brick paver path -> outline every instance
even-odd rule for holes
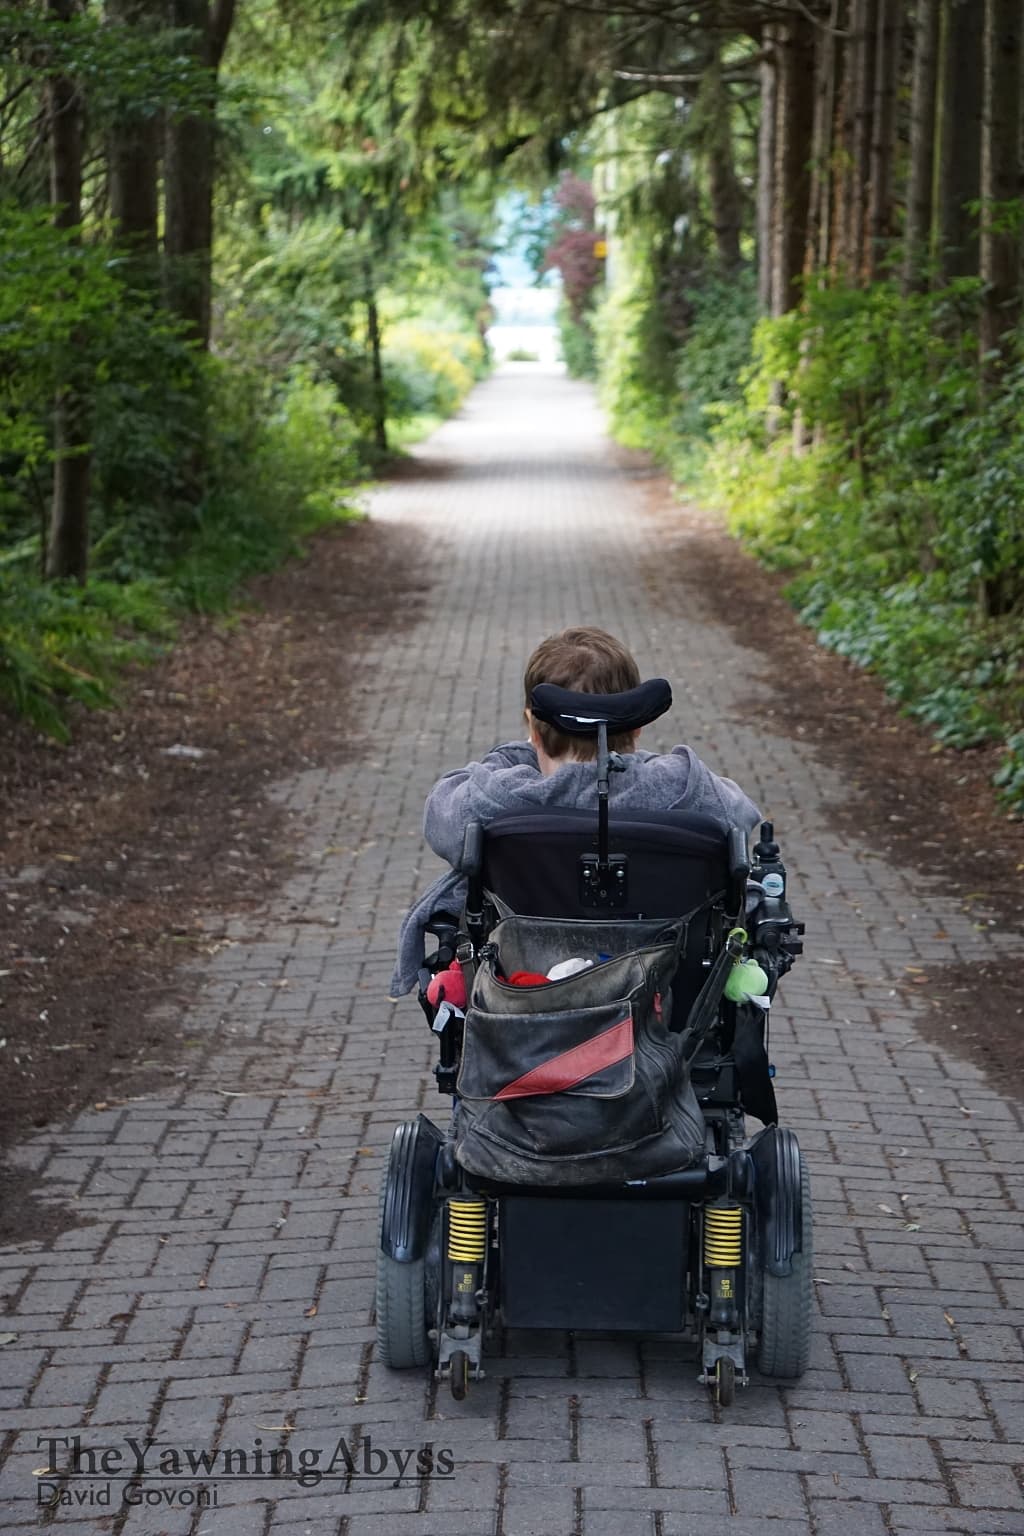
[[[672,1536],[723,1529],[733,1536],[859,1536],[1024,1532],[1019,1443],[1024,1411],[1020,1115],[974,1072],[916,1037],[906,966],[943,958],[983,958],[1011,942],[879,855],[831,831],[827,807],[850,791],[801,742],[744,721],[739,703],[757,672],[755,600],[749,652],[701,615],[701,594],[682,585],[666,600],[644,583],[658,550],[637,482],[604,441],[590,391],[538,368],[503,371],[421,453],[422,471],[375,494],[375,514],[419,528],[431,592],[421,623],[360,659],[363,696],[352,760],[279,786],[302,850],[298,872],[260,925],[247,922],[197,976],[193,1006],[166,1021],[208,1052],[199,1085],[83,1114],[70,1128],[34,1139],[19,1155],[91,1224],[2,1255],[11,1315],[0,1320],[1,1528],[15,1532],[36,1525],[33,1472],[48,1461],[36,1437],[80,1434],[82,1447],[114,1450],[106,1470],[133,1471],[128,1438],[202,1451],[283,1447],[330,1457],[337,1443],[452,1450],[450,1478],[333,1477],[306,1489],[293,1481],[221,1481],[217,1508],[121,1503],[125,1481],[110,1481],[111,1504],[61,1505],[51,1523],[70,1532],[338,1533],[342,1536]],[[414,1002],[385,1003],[397,918],[437,865],[419,842],[420,803],[438,772],[519,731],[521,662],[538,636],[574,621],[600,621],[633,646],[643,669],[675,680],[677,707],[649,736],[656,747],[685,735],[715,766],[736,776],[777,819],[811,953],[785,985],[773,1032],[783,1119],[797,1128],[813,1169],[818,1257],[812,1369],[788,1391],[756,1380],[719,1423],[686,1351],[667,1343],[514,1335],[462,1406],[415,1374],[390,1374],[373,1359],[372,1296],[378,1175],[393,1124],[421,1107],[434,1111],[432,1042]],[[106,1478],[63,1481],[66,1497],[102,1497]],[[197,1479],[146,1482],[151,1498],[194,1492]]]

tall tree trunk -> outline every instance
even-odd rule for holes
[[[712,56],[704,72],[701,88],[700,102],[706,127],[705,148],[708,171],[708,190],[717,251],[721,268],[727,275],[735,272],[741,264],[740,240],[743,218],[742,193],[735,169],[729,92],[723,81],[719,43],[715,38]]]
[[[836,202],[832,248],[833,270],[850,278],[856,269],[856,252],[854,232],[854,208],[856,181],[854,170],[854,148],[856,133],[856,110],[858,95],[858,55],[856,45],[856,29],[859,24],[859,0],[848,0],[846,11],[846,35],[838,41],[837,57],[841,64],[836,117],[835,198]]]
[[[761,314],[771,314],[773,307],[773,275],[774,265],[773,238],[775,203],[775,151],[777,132],[778,56],[775,27],[767,24],[763,30],[760,72],[760,122],[758,144],[757,223],[758,301]]]
[[[979,0],[942,0],[938,158],[935,181],[937,200],[935,236],[937,277],[940,284],[961,276],[978,276],[980,259],[977,215],[968,207],[981,197],[981,126],[983,91],[983,33],[979,21]]]
[[[915,26],[909,170],[903,276],[904,294],[926,288],[926,267],[930,252],[933,208],[933,188],[937,134],[938,55],[941,12],[940,0],[918,0]]]
[[[814,95],[806,83],[813,78],[814,36],[812,23],[799,12],[779,28],[778,57],[778,86],[773,243],[772,313],[777,316],[787,313],[799,302],[798,281],[803,271],[810,200],[810,168],[814,119]]]
[[[1009,336],[1020,318],[1020,239],[1014,220],[1008,220],[1006,206],[1020,195],[1021,0],[985,0],[984,65],[984,94],[982,132],[982,182],[981,275],[986,286],[981,325],[981,351],[990,362],[986,370],[990,378],[997,376],[1006,352]]]
[[[130,255],[127,275],[132,286],[146,291],[157,288],[158,207],[158,182],[160,135],[158,115],[131,101],[122,103],[110,133],[108,152],[110,209],[119,242]],[[155,31],[162,19],[157,0],[105,0],[107,21],[124,30]]]
[[[896,128],[896,99],[902,41],[903,0],[876,0],[878,4],[868,206],[868,236],[866,271],[869,282],[875,278],[883,261],[893,232],[892,175]]]
[[[840,57],[838,33],[842,15],[841,0],[832,0],[827,26],[818,29],[815,41],[815,94],[810,202],[807,245],[804,266],[806,277],[828,266],[832,235],[833,207],[834,156]]]
[[[373,411],[375,444],[379,451],[386,454],[389,446],[387,432],[387,402],[382,360],[382,343],[374,275],[371,263],[367,260],[364,264],[365,299],[367,314],[367,332],[370,349]]]
[[[851,150],[848,239],[850,278],[856,282],[862,278],[866,263],[868,204],[873,134],[875,63],[879,0],[853,0],[851,45],[853,60],[853,138]]]
[[[233,20],[235,0],[214,0],[212,11],[208,0],[171,0],[171,23],[188,35],[192,60],[206,73],[206,89],[195,112],[172,118],[168,121],[165,145],[165,253],[167,260],[167,298],[170,307],[185,321],[191,335],[205,348],[209,345],[211,320],[211,284],[213,221],[213,198],[217,136],[215,119],[218,70]]]
[[[85,580],[88,560],[88,504],[92,454],[89,442],[91,406],[87,382],[76,359],[81,347],[81,336],[72,336],[67,374],[55,395],[53,435],[54,463],[53,491],[45,567],[47,577]],[[82,165],[82,105],[77,83],[66,74],[49,78],[45,92],[50,150],[50,189],[57,229],[75,230],[81,221]],[[71,21],[75,11],[75,0],[47,0],[48,15],[62,22]]]

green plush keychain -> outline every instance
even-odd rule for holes
[[[732,1002],[742,1003],[765,994],[768,988],[768,976],[762,967],[753,959],[746,959],[735,962],[724,989],[724,996]]]

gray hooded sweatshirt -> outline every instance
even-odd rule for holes
[[[550,776],[541,772],[533,746],[525,741],[498,745],[481,760],[446,774],[428,795],[424,815],[424,837],[432,850],[453,868],[437,880],[409,911],[399,933],[397,962],[389,993],[396,999],[414,988],[424,959],[425,924],[436,911],[460,914],[466,897],[466,881],[459,871],[465,826],[474,820],[486,824],[507,813],[554,807],[597,808],[597,776],[594,762],[565,761]],[[616,808],[643,811],[683,810],[701,813],[727,826],[736,824],[751,832],[761,818],[757,807],[732,780],[715,775],[688,746],[680,745],[665,755],[640,750],[623,755],[624,771],[610,777],[610,805]]]

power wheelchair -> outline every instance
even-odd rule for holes
[[[458,1400],[483,1373],[483,1343],[494,1327],[681,1335],[694,1340],[700,1379],[725,1408],[753,1364],[767,1377],[796,1379],[807,1366],[811,1311],[812,1222],[808,1173],[794,1133],[779,1126],[766,1044],[768,1001],[803,945],[785,896],[785,872],[769,822],[749,858],[746,833],[692,813],[609,812],[609,777],[621,764],[607,737],[648,724],[671,704],[669,684],[657,678],[623,694],[598,697],[541,685],[530,700],[534,714],[570,734],[597,736],[598,811],[536,810],[466,827],[462,866],[469,888],[462,914],[437,913],[428,926],[439,946],[421,973],[420,1001],[439,1042],[438,1088],[452,1099],[451,1123],[443,1130],[422,1114],[396,1128],[382,1182],[376,1305],[379,1356],[392,1368],[430,1366]],[[468,982],[466,1008],[428,1002],[427,984],[457,957]],[[744,957],[757,959],[768,996],[758,1002],[729,985]],[[576,961],[575,974],[547,981],[551,957]],[[765,1127],[748,1137],[744,1114],[755,1114]]]

